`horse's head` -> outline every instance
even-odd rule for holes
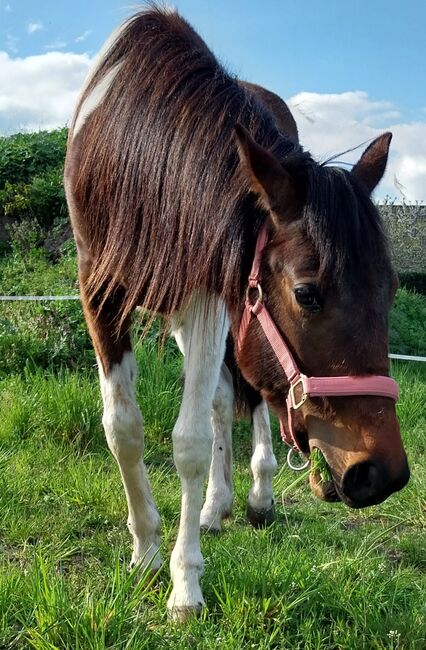
[[[389,375],[387,321],[398,280],[391,265],[379,213],[369,197],[385,171],[391,135],[382,135],[369,146],[350,173],[335,167],[318,165],[306,154],[299,152],[282,157],[283,162],[273,153],[258,145],[244,129],[237,127],[237,138],[242,170],[251,191],[258,195],[261,207],[268,213],[270,232],[269,243],[264,250],[261,267],[264,302],[304,375],[319,377]],[[380,502],[407,483],[409,472],[393,401],[387,397],[350,395],[346,397],[310,398],[295,412],[295,429],[298,445],[307,453],[316,447],[322,451],[331,471],[334,483],[323,486],[313,476],[310,481],[314,492],[323,498],[339,497],[351,507],[362,507]],[[256,387],[284,420],[288,381],[258,323],[252,322],[238,357],[240,368],[250,383]]]

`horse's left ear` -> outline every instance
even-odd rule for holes
[[[370,194],[375,188],[382,178],[386,168],[390,144],[392,137],[392,133],[387,132],[374,140],[367,148],[362,155],[360,159],[353,168],[351,173],[362,182]]]
[[[259,195],[260,201],[264,208],[282,216],[295,197],[294,183],[290,175],[282,166],[272,153],[255,142],[247,130],[240,124],[236,124],[235,129],[237,145],[242,168],[246,175],[249,185],[249,189]]]

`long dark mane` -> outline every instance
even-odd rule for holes
[[[235,124],[239,122],[249,130],[257,142],[273,151],[276,157],[307,177],[306,230],[331,263],[333,246],[337,241],[340,257],[359,247],[360,218],[351,222],[351,214],[341,215],[333,195],[333,177],[342,185],[341,176],[317,165],[308,154],[278,129],[272,114],[256,96],[226,72],[197,34],[178,14],[153,7],[131,18],[125,25],[95,71],[82,96],[76,115],[89,94],[116,65],[120,67],[101,105],[91,114],[72,144],[79,169],[73,181],[75,198],[80,216],[79,227],[95,261],[88,283],[92,298],[102,290],[104,298],[119,286],[125,289],[121,321],[138,305],[152,312],[170,314],[179,309],[194,290],[201,288],[220,295],[228,304],[233,304],[242,294],[253,252],[256,234],[264,217],[239,170],[234,131]],[[351,189],[348,210],[359,212],[358,200],[359,188],[345,180]],[[332,207],[331,223],[321,222]],[[373,241],[384,241],[378,229]],[[320,187],[326,180],[326,197]]]
[[[96,72],[82,97],[81,102],[112,68],[120,62],[122,67],[102,105],[89,117],[82,133],[77,136],[79,170],[75,192],[87,241],[91,242],[91,255],[98,261],[89,281],[93,295],[102,287],[111,289],[123,283],[127,290],[122,317],[138,304],[154,312],[170,313],[178,309],[195,288],[205,288],[233,301],[241,293],[243,253],[253,249],[254,236],[263,217],[238,174],[234,127],[237,122],[245,124],[259,141],[283,154],[294,149],[294,144],[279,132],[266,108],[222,68],[200,38],[179,15],[152,8],[130,19]]]

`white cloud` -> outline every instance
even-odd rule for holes
[[[80,88],[92,62],[89,56],[82,54],[51,52],[40,55],[23,58],[12,58],[5,52],[0,52],[0,134],[9,134],[19,131],[26,131],[42,129],[50,129],[65,125],[69,121]]]
[[[385,176],[376,193],[377,198],[388,196],[402,198],[402,191],[406,199],[426,202],[426,122],[419,121],[407,123],[401,122],[398,110],[392,103],[384,101],[372,101],[364,91],[353,91],[338,94],[301,93],[287,100],[298,125],[301,143],[319,159],[325,159],[333,155],[369,141],[385,131],[391,131],[393,135],[390,158]],[[356,162],[366,145],[339,158],[351,163]]]
[[[338,94],[301,93],[288,100],[298,125],[301,142],[318,159],[326,159],[330,156],[367,142],[387,130],[393,133],[390,158],[386,174],[376,194],[378,198],[388,195],[401,198],[400,186],[407,199],[426,202],[426,121],[404,122],[399,118],[397,107],[387,101],[372,101],[365,92],[354,91]],[[8,134],[21,130],[47,129],[65,125],[70,119],[79,90],[93,60],[89,55],[55,51],[24,58],[15,58],[4,52],[0,52],[0,134]],[[338,158],[353,163],[361,156],[362,148]]]
[[[43,24],[39,21],[29,21],[27,25],[27,30],[28,34],[32,34],[38,31],[43,30]]]
[[[85,40],[92,34],[92,30],[87,30],[73,40],[77,43],[82,42]]]

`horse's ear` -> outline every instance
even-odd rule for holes
[[[351,173],[362,182],[370,194],[375,188],[382,178],[386,168],[390,144],[392,137],[392,133],[387,132],[374,140],[366,149],[357,163],[353,168]]]
[[[246,129],[240,124],[236,124],[235,128],[237,145],[242,168],[248,180],[250,190],[258,194],[262,205],[266,209],[276,214],[282,214],[294,198],[294,184],[289,173],[284,169],[272,153],[256,143]]]

